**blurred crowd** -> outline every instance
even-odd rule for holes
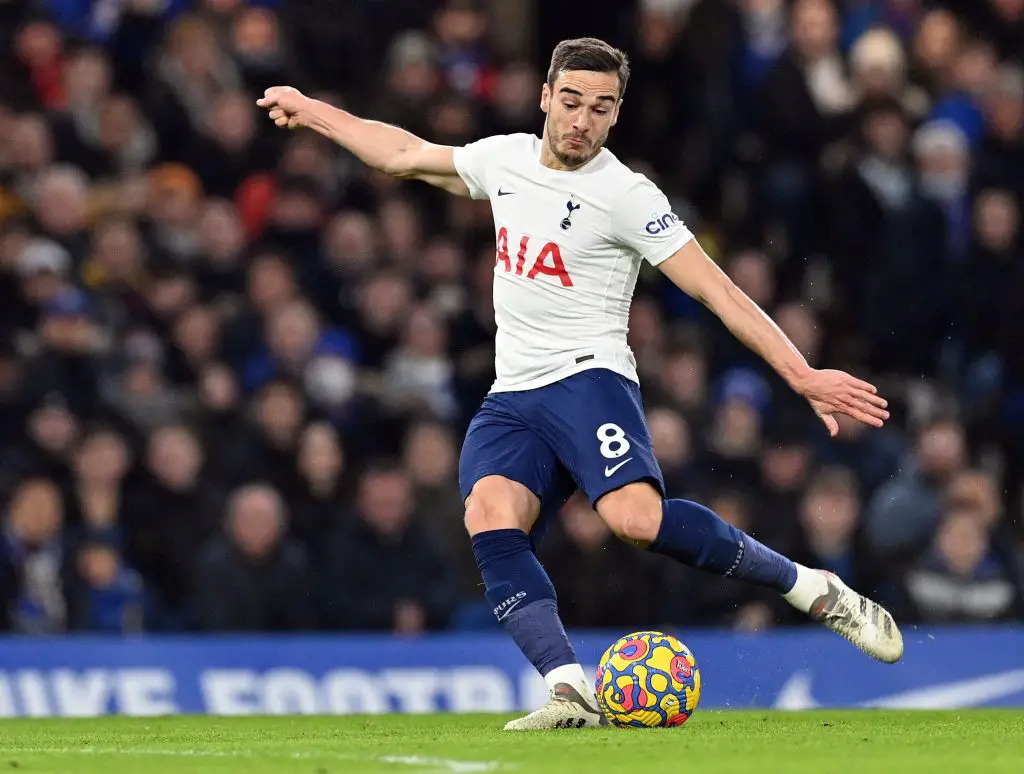
[[[629,51],[634,71],[610,149],[660,184],[712,256],[775,319],[813,364],[846,368],[877,383],[894,408],[889,428],[871,431],[845,420],[837,439],[707,312],[646,268],[639,281],[629,337],[641,369],[651,431],[671,496],[691,497],[803,563],[829,569],[888,604],[907,623],[1024,619],[1024,350],[1021,198],[1024,180],[1024,0],[597,0],[567,15],[562,2],[141,0],[0,2],[0,629],[27,633],[331,629],[401,632],[493,626],[464,533],[456,467],[462,433],[493,380],[493,228],[488,205],[375,174],[314,133],[277,131],[254,106],[266,87],[286,83],[364,116],[397,123],[433,141],[458,145],[491,133],[542,131],[539,94],[551,47],[560,38],[596,34]],[[797,623],[770,594],[679,567],[616,542],[585,502],[572,500],[541,549],[569,626],[716,626],[752,630]]]

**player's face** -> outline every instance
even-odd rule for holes
[[[616,122],[620,105],[618,75],[614,72],[566,71],[558,75],[553,87],[545,82],[542,92],[541,108],[547,115],[545,126],[545,139],[551,153],[560,165],[567,169],[579,167],[594,157],[606,142],[610,129]]]

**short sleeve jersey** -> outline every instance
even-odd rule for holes
[[[492,136],[455,149],[454,164],[474,199],[490,199],[496,229],[496,258],[493,294],[496,323],[496,379],[491,392],[535,389],[589,368],[607,368],[637,382],[636,360],[627,343],[629,308],[643,260],[657,266],[694,238],[688,228],[673,214],[666,195],[646,177],[629,169],[605,148],[584,166],[572,171],[553,170],[540,163],[541,139],[531,134]]]

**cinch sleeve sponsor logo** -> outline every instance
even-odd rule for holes
[[[645,229],[650,235],[655,235],[670,228],[674,224],[679,222],[678,216],[670,212],[657,217],[646,224]]]

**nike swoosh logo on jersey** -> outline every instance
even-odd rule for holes
[[[612,467],[606,466],[604,473],[606,478],[610,477],[618,470],[630,461],[632,460],[632,458],[628,458],[623,461]]]
[[[508,191],[504,191],[499,187],[497,194],[499,197],[502,196],[511,195],[515,193],[516,192]]]

